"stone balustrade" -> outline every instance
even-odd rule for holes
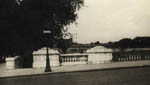
[[[87,64],[88,59],[88,55],[86,54],[82,54],[77,53],[73,54],[61,54],[60,57],[60,61],[61,65],[70,65],[83,64]]]
[[[114,62],[123,61],[131,61],[144,60],[150,60],[150,51],[148,50],[144,50],[142,51],[128,51],[118,52],[114,52],[113,55],[113,60]]]
[[[100,46],[101,47],[97,46],[99,47],[95,47],[90,49],[85,52],[87,53],[84,53],[80,54],[82,53],[66,54],[60,54],[58,50],[59,49],[49,49],[49,50],[50,66],[54,66],[69,65],[84,64],[92,64],[107,63],[112,61],[112,50],[110,49],[105,48]],[[33,52],[33,68],[45,68],[46,66],[46,48],[43,48],[37,51]]]
[[[50,49],[48,50],[50,66],[52,67],[64,65],[69,65],[86,64],[96,64],[105,63],[109,63],[113,61],[115,62],[120,61],[125,61],[142,60],[150,60],[150,49],[144,49],[146,50],[140,49],[141,50],[134,49],[134,51],[130,49],[128,51],[128,49],[124,51],[116,50],[109,49],[101,46],[97,46],[92,48],[91,48],[86,51],[85,53],[81,53],[65,54],[60,54],[59,50],[57,49]],[[42,49],[33,52],[33,62],[32,67],[35,68],[45,68],[46,66],[46,48],[42,48]],[[15,69],[21,67],[22,63],[22,58],[18,56],[14,57],[7,57],[6,60],[6,69]]]

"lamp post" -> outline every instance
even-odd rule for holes
[[[50,72],[51,70],[50,63],[49,59],[50,61],[49,57],[48,44],[48,35],[50,35],[51,31],[47,30],[44,30],[43,33],[44,33],[46,37],[46,42],[47,40],[46,45],[46,65],[45,72]]]

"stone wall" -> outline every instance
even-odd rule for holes
[[[89,48],[86,52],[88,55],[88,64],[95,64],[104,63],[108,63],[112,61],[112,52],[114,52],[110,49],[106,48],[102,46],[98,46],[94,47],[90,49]]]

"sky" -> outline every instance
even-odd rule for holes
[[[142,36],[142,37],[146,36],[150,36],[150,30],[149,32],[150,24],[150,0],[85,0],[85,6],[81,8],[78,12],[78,14],[77,25],[73,24],[72,24],[68,27],[70,28],[69,31],[70,32],[75,36],[73,38],[75,42],[84,43],[88,43],[98,41],[105,43],[111,41],[117,41],[123,38],[130,38],[132,39],[136,37]]]

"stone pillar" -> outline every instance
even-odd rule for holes
[[[34,51],[33,53],[33,68],[45,68],[46,66],[46,47],[45,47],[37,51]],[[50,66],[53,66],[51,67],[56,66],[60,66],[59,57],[59,53],[58,49],[50,49],[49,47],[49,51],[47,52],[49,52]]]
[[[86,52],[88,55],[88,64],[97,64],[104,63],[108,63],[112,61],[112,50],[101,46],[97,46],[93,48],[87,50]]]
[[[22,67],[22,63],[21,65],[22,60],[20,56],[15,56],[17,57],[7,57],[6,60],[6,69],[11,70]]]
[[[60,66],[59,55],[60,54],[58,50],[59,49],[50,49],[49,52],[50,53],[49,56],[50,62],[50,66],[55,67],[56,66]]]

